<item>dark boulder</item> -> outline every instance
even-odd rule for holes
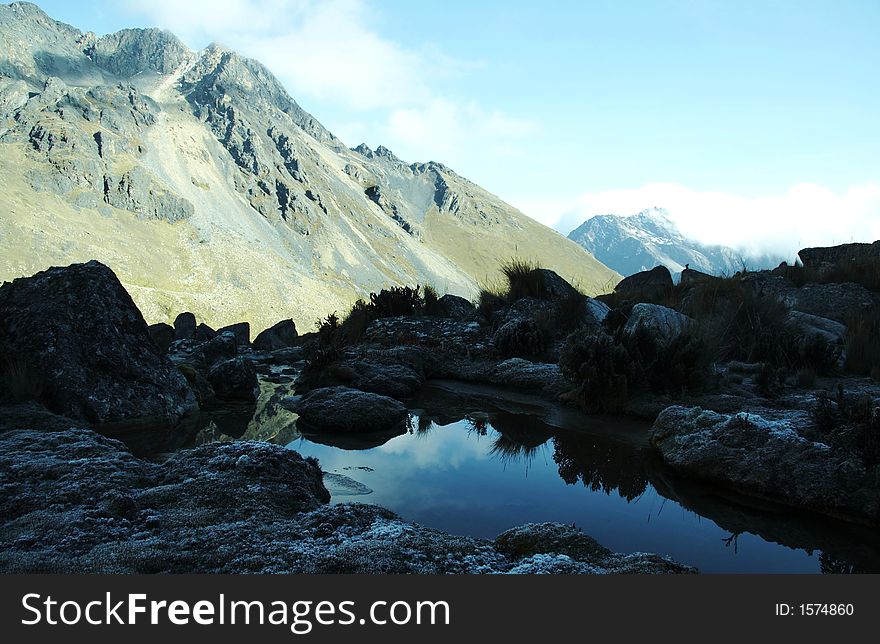
[[[100,423],[147,418],[173,421],[195,407],[195,399],[185,379],[161,353],[152,340],[146,323],[129,295],[109,268],[95,261],[62,268],[52,268],[28,278],[21,278],[0,287],[0,353],[8,363],[23,366],[30,378],[40,381],[38,398],[51,412],[92,423]]]
[[[204,342],[212,339],[217,336],[217,331],[213,329],[205,323],[200,323],[196,328],[194,339],[200,342]]]
[[[178,315],[174,322],[175,340],[190,340],[194,339],[196,330],[196,319],[194,314],[189,312],[183,312]]]
[[[253,345],[255,349],[262,351],[272,351],[280,349],[288,348],[295,345],[298,338],[298,334],[295,324],[290,318],[279,322],[258,334],[254,340]]]
[[[259,385],[253,362],[242,357],[237,357],[217,364],[209,370],[207,378],[218,398],[251,401],[256,401],[259,394]]]
[[[438,316],[460,320],[469,320],[475,317],[476,313],[476,308],[473,303],[462,297],[450,294],[446,294],[437,301]]]
[[[166,323],[158,323],[148,326],[149,334],[153,341],[159,349],[162,354],[166,353],[172,342],[176,339],[175,334],[175,329]]]
[[[176,364],[188,363],[203,369],[210,367],[219,362],[235,358],[237,354],[237,342],[234,333],[227,331],[206,342],[186,341],[177,341],[172,344],[169,350],[169,358]]]
[[[681,272],[680,281],[681,288],[690,288],[699,283],[711,280],[713,276],[691,268],[686,268]]]
[[[858,264],[880,259],[880,240],[873,243],[851,243],[828,247],[817,247],[802,249],[798,254],[804,266],[810,268],[819,268],[826,265]]]
[[[300,415],[301,424],[316,431],[369,433],[385,431],[403,422],[406,417],[406,409],[403,404],[389,397],[340,386],[315,389],[303,395],[286,399],[283,405]]]
[[[640,272],[625,278],[616,286],[615,292],[629,300],[638,301],[656,301],[666,297],[671,294],[674,286],[671,274],[667,268],[661,265],[650,270]]]
[[[246,346],[250,344],[250,326],[248,322],[242,322],[222,327],[216,331],[218,335],[231,331],[234,335],[239,346]]]
[[[579,291],[568,282],[552,270],[543,268],[537,268],[532,270],[530,275],[535,278],[539,286],[539,296],[544,299],[557,300],[565,299],[580,295]]]

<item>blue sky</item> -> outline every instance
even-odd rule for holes
[[[555,2],[450,1],[425,3],[397,0],[199,0],[193,1],[88,0],[84,2],[39,2],[51,16],[101,34],[127,26],[163,26],[176,32],[194,49],[216,40],[265,62],[296,99],[348,144],[386,145],[407,161],[439,160],[565,234],[589,215],[607,212],[629,214],[654,205],[668,208],[686,231],[706,241],[789,252],[795,245],[880,238],[880,37],[880,2],[749,1]]]

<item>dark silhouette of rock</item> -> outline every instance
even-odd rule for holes
[[[577,296],[580,293],[574,287],[552,270],[543,268],[537,268],[530,272],[539,278],[541,286],[541,298],[553,300],[564,299]]]
[[[446,294],[440,298],[437,303],[438,308],[441,314],[440,317],[446,317],[461,320],[471,320],[476,314],[476,308],[472,302],[462,297],[450,294]]]
[[[256,401],[259,395],[259,385],[253,362],[242,357],[237,357],[217,364],[208,371],[208,380],[218,398],[243,400],[248,401]]]
[[[369,433],[385,431],[404,421],[406,417],[406,409],[403,404],[389,397],[340,386],[315,389],[303,395],[286,399],[284,403],[287,408],[299,414],[301,423],[316,431]]]
[[[295,345],[298,337],[298,334],[293,320],[287,319],[279,322],[258,334],[254,340],[253,345],[255,349],[263,351],[272,351],[280,349],[288,348]]]
[[[827,247],[815,247],[802,249],[798,254],[804,266],[810,268],[819,268],[824,264],[839,265],[849,263],[858,263],[880,259],[880,240],[873,243],[853,243]]]
[[[111,270],[98,261],[53,268],[27,278],[21,278],[0,287],[0,356],[28,367],[29,377],[40,380],[42,392],[38,398],[49,410],[61,415],[94,423],[150,418],[163,419],[171,424],[195,406],[195,399],[183,376],[160,352],[151,338],[146,322],[130,297]]]
[[[654,301],[665,297],[671,294],[673,289],[673,281],[669,269],[664,266],[658,266],[648,271],[640,272],[625,278],[616,286],[615,292],[631,300],[638,301]]]
[[[203,342],[214,339],[217,335],[217,331],[213,329],[205,323],[200,323],[196,328],[194,339],[200,342]]]
[[[679,282],[682,288],[689,288],[701,282],[712,279],[712,276],[706,273],[687,267],[681,271],[680,282]]]
[[[194,339],[196,330],[196,318],[194,314],[189,312],[183,312],[178,315],[174,322],[175,340],[190,340]]]
[[[216,331],[218,335],[220,335],[226,332],[231,331],[234,335],[239,346],[246,346],[250,344],[250,326],[248,322],[242,322],[222,327]]]
[[[175,328],[165,323],[159,323],[148,326],[150,336],[162,354],[166,353],[171,344],[176,338]]]

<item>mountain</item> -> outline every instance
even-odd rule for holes
[[[478,285],[499,279],[499,265],[515,256],[531,259],[553,270],[591,294],[604,290],[620,277],[572,242],[536,222],[440,163],[405,163],[385,148],[347,147],[293,100],[266,67],[216,44],[194,53],[172,34],[154,29],[130,29],[99,37],[55,21],[31,3],[0,6],[0,212],[0,280],[26,275],[53,265],[97,259],[113,267],[149,322],[170,321],[179,311],[191,310],[214,327],[245,319],[259,330],[287,316],[308,330],[320,316],[346,309],[356,299],[390,284],[431,284],[440,291],[475,297]]]
[[[591,217],[567,236],[590,252],[601,262],[623,275],[629,275],[661,265],[665,266],[674,274],[679,273],[687,265],[696,270],[715,275],[732,275],[746,266],[750,269],[765,268],[778,265],[783,259],[770,257],[745,258],[735,249],[718,245],[705,245],[684,236],[663,208],[651,208],[632,216],[602,215]]]

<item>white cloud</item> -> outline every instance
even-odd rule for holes
[[[176,33],[195,48],[216,40],[265,64],[283,82],[294,98],[326,101],[355,113],[372,112],[373,122],[384,126],[363,127],[361,118],[349,118],[344,125],[351,146],[369,139],[372,145],[403,146],[400,156],[409,155],[412,160],[429,158],[450,162],[448,151],[459,153],[464,148],[476,153],[479,145],[510,143],[534,131],[533,124],[455,97],[441,94],[430,81],[483,68],[482,61],[460,61],[427,44],[420,50],[409,49],[379,34],[372,26],[372,16],[382,5],[372,8],[363,0],[197,0],[183,3],[178,0],[126,0],[127,10]]]
[[[388,144],[405,157],[441,161],[454,166],[463,153],[477,149],[486,157],[504,151],[509,152],[509,142],[523,139],[539,130],[539,125],[531,120],[514,118],[497,111],[487,111],[474,102],[465,104],[438,98],[420,106],[395,109],[390,112],[384,131]]]
[[[566,234],[590,217],[600,214],[632,215],[647,208],[661,207],[667,210],[685,234],[705,243],[723,244],[741,249],[750,254],[769,252],[791,257],[803,247],[880,239],[880,184],[872,183],[850,187],[839,193],[817,184],[798,184],[779,194],[750,198],[722,192],[698,191],[672,183],[648,183],[639,188],[586,193],[572,201],[524,202],[517,205],[526,212]]]

